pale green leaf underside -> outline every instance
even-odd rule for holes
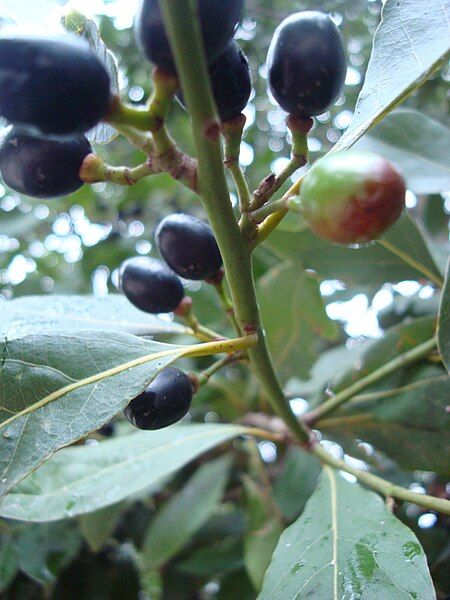
[[[50,460],[20,483],[0,502],[0,516],[27,521],[49,521],[63,519],[90,512],[116,503],[150,487],[182,467],[198,456],[215,446],[249,431],[245,427],[229,425],[200,425],[176,425],[159,431],[149,432],[139,432],[103,442],[96,446],[80,446],[63,449]]]
[[[350,483],[337,472],[326,466],[318,486],[300,518],[282,534],[267,573],[259,600],[302,600],[308,598],[319,600],[432,600],[435,595],[424,553],[413,533],[390,513],[379,496],[355,483]]]
[[[373,48],[363,88],[358,99],[353,120],[348,129],[333,149],[335,151],[347,149],[388,113],[410,95],[444,63],[450,51],[450,6],[443,0],[387,0],[382,11],[382,20],[374,38]]]

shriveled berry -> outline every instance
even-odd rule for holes
[[[161,255],[170,267],[179,275],[186,279],[201,280],[212,277],[218,273],[222,265],[222,260],[218,246],[211,228],[201,220],[185,214],[180,213],[171,215],[163,219],[156,230],[156,242]]]
[[[226,121],[234,118],[238,116],[246,106],[251,93],[251,81],[248,63],[246,58],[239,46],[233,39],[225,51],[209,68],[211,83],[218,111],[221,121]],[[184,99],[180,92],[177,97],[184,107]]]
[[[275,31],[268,53],[267,62],[270,90],[281,107],[289,113],[301,116],[312,116],[324,113],[339,96],[343,88],[346,75],[346,59],[341,37],[337,28],[327,15],[316,11],[306,11],[294,14],[284,20]]]
[[[200,21],[207,62],[210,64],[220,56],[233,36],[238,23],[241,17],[244,0],[199,0],[198,7]],[[165,31],[161,14],[159,7],[158,0],[142,0],[135,24],[137,40],[145,56],[158,67],[171,73],[175,73],[176,69],[169,42]]]
[[[38,198],[49,198],[71,194],[82,186],[83,182],[79,176],[80,169],[85,158],[92,150],[88,140],[83,136],[61,140],[40,138],[35,137],[17,128],[13,128],[1,142],[0,151],[0,173],[5,183],[11,188],[23,194]]]
[[[302,184],[299,202],[301,212],[311,228],[317,235],[333,242],[343,244],[358,244],[368,242],[377,238],[400,217],[405,205],[405,184],[403,178],[393,165],[383,158],[375,154],[353,150],[333,153],[317,161],[306,175]]]
[[[187,414],[192,400],[193,390],[189,377],[183,372],[176,368],[169,367],[160,372],[150,385],[125,408],[124,413],[127,419],[137,428],[145,430],[155,430],[164,428],[178,421]]]
[[[86,131],[98,123],[106,114],[110,100],[110,78],[104,65],[84,41],[74,36],[22,36],[0,37],[0,115],[14,124],[33,128],[44,135],[70,135]]]
[[[122,291],[131,303],[141,310],[154,314],[171,312],[179,305],[184,296],[184,289],[180,280],[174,272],[167,267],[162,261],[143,256],[127,259],[122,265],[120,271],[120,283]]]

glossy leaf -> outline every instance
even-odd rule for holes
[[[181,490],[170,498],[157,514],[151,523],[145,539],[142,554],[143,563],[146,569],[156,569],[162,566],[180,551],[189,540],[211,516],[216,508],[223,494],[228,478],[231,465],[231,456],[225,456],[200,467]]]
[[[371,131],[370,135],[364,137],[355,145],[357,149],[372,151],[395,163],[400,168],[409,188],[417,194],[438,194],[450,188],[450,167],[446,159],[450,154],[450,130],[444,126],[420,112],[408,109],[398,109],[389,115]]]
[[[352,123],[333,150],[340,150],[348,148],[381,119],[422,85],[440,66],[444,64],[450,53],[450,41],[449,28],[450,10],[447,4],[441,0],[387,0],[383,6],[381,22],[375,34],[372,52],[363,86],[357,102]]]
[[[388,281],[393,283],[405,280],[421,280],[425,277],[423,269],[430,273],[433,278],[442,278],[426,245],[422,234],[413,220],[406,213],[396,224],[389,229],[383,239],[389,243],[391,251],[377,242],[361,248],[351,248],[333,245],[320,239],[309,230],[293,233],[275,231],[268,239],[267,243],[277,256],[291,259],[306,269],[313,269],[323,279],[340,279],[348,285],[359,285],[364,284],[381,285]],[[414,261],[414,267],[394,252],[398,252],[403,256]]]
[[[327,316],[320,292],[318,279],[302,271],[291,263],[283,263],[268,272],[259,282],[261,312],[263,323],[268,337],[268,341],[278,375],[286,380],[295,375],[302,377],[306,377],[318,354],[320,338],[334,340],[337,335],[336,324]]]
[[[79,446],[61,450],[49,461],[12,490],[0,504],[0,516],[28,521],[52,521],[94,511],[121,501],[156,484],[211,448],[248,431],[244,427],[228,425],[176,425],[169,428],[153,432],[140,432],[106,441],[94,446]]]
[[[144,389],[160,370],[175,360],[182,352],[181,347],[144,340],[128,334],[104,331],[86,331],[71,333],[36,334],[0,343],[0,355],[2,359],[0,398],[0,496],[5,493],[17,482],[47,459],[58,449],[77,440],[107,422]]]
[[[442,294],[441,303],[439,312],[438,331],[438,341],[440,353],[448,372],[450,373],[450,259],[449,259],[446,276],[445,285]]]
[[[137,335],[156,335],[178,333],[185,333],[187,328],[169,320],[164,320],[136,309],[123,295],[114,294],[103,297],[85,296],[28,296],[9,301],[0,301],[0,337],[12,339],[33,333],[67,330],[76,331],[80,330],[97,329],[131,333]]]
[[[412,532],[394,517],[377,494],[366,490],[356,483],[350,483],[337,472],[326,466],[318,486],[300,518],[284,532],[280,540],[267,573],[259,600],[315,598],[322,600],[352,598],[402,600],[407,598],[434,599],[435,594],[423,550]]]
[[[257,590],[261,589],[263,579],[280,536],[284,528],[282,522],[281,515],[276,510],[270,490],[264,490],[249,477],[245,476],[243,480],[246,501],[247,529],[244,540],[244,557],[246,569],[253,584]]]

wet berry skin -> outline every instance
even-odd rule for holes
[[[110,101],[110,78],[104,65],[84,41],[72,35],[38,36],[22,36],[0,37],[0,115],[15,125],[34,129],[36,133],[47,135],[66,136],[84,132],[96,125],[106,114]]]
[[[169,367],[160,372],[150,385],[125,408],[124,413],[127,419],[137,428],[145,430],[155,430],[164,428],[177,422],[187,414],[192,400],[193,392],[190,380],[186,374],[177,368]]]
[[[140,256],[127,259],[120,268],[120,284],[123,292],[130,302],[140,310],[154,314],[170,312],[177,308],[184,296],[184,288],[178,276],[161,261],[149,257]]]
[[[37,198],[49,198],[67,195],[75,191],[83,185],[83,181],[78,177],[84,158],[93,151],[88,141],[84,136],[59,140],[35,137],[17,128],[13,128],[1,142],[0,151],[0,173],[4,182],[11,188],[20,193]]]
[[[302,184],[299,202],[301,212],[311,228],[317,235],[332,242],[342,244],[359,244],[369,242],[378,238],[400,217],[405,205],[405,184],[403,178],[391,163],[376,154],[354,150],[333,153],[317,161],[306,175]]]
[[[276,30],[270,45],[267,60],[270,90],[282,109],[289,113],[299,116],[308,117],[318,115],[326,111],[338,98],[343,88],[347,70],[345,54],[341,37],[337,28],[327,15],[316,11],[307,11],[294,14],[283,21]]]
[[[211,228],[201,220],[185,214],[180,213],[171,215],[163,219],[156,230],[156,243],[162,256],[171,269],[183,278],[193,280],[201,280],[213,277],[222,268],[222,260],[218,246]]]
[[[199,0],[199,13],[207,63],[211,64],[223,53],[234,34],[242,13],[244,0]],[[141,0],[140,8],[135,23],[137,40],[145,56],[158,67],[171,73],[176,74],[176,69],[168,39],[165,32],[162,18],[158,4],[158,0]]]
[[[211,82],[216,104],[221,121],[226,121],[237,117],[247,105],[251,92],[251,81],[248,63],[246,58],[239,46],[233,39],[223,54],[209,67],[209,71]],[[184,102],[181,92],[177,97],[184,107]]]

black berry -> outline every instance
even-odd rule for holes
[[[154,314],[171,312],[179,305],[184,296],[184,289],[182,283],[175,273],[168,268],[162,261],[142,256],[127,259],[122,265],[120,271],[120,282],[122,291],[131,303],[141,310]]]
[[[225,49],[233,35],[242,13],[244,0],[199,0],[198,8],[207,61],[210,65]],[[144,54],[150,61],[160,68],[172,73],[176,72],[175,66],[168,39],[165,32],[162,18],[158,4],[158,0],[142,0],[136,20],[136,36]]]
[[[85,42],[74,36],[26,36],[4,37],[0,38],[0,115],[14,124],[33,128],[45,135],[69,135],[86,131],[91,128],[106,115],[110,99],[110,79],[105,67]]]
[[[157,430],[168,426],[178,421],[187,414],[192,400],[193,390],[189,377],[178,369],[170,367],[160,372],[150,385],[137,397],[131,401],[124,411],[126,418],[137,428],[145,430]]]
[[[248,63],[246,58],[239,46],[233,39],[225,51],[209,68],[211,83],[217,107],[221,121],[226,121],[235,118],[240,114],[247,104],[251,93],[251,81]],[[184,107],[184,102],[181,92],[178,97]]]
[[[21,193],[38,198],[48,198],[67,195],[75,191],[84,184],[78,175],[84,158],[93,151],[88,141],[84,136],[61,140],[37,138],[17,128],[13,128],[2,141],[0,148],[0,173],[5,183],[11,188]]]
[[[156,233],[156,242],[162,256],[169,266],[179,275],[186,279],[199,280],[210,278],[217,274],[222,265],[222,260],[218,246],[211,228],[201,220],[188,215],[179,213],[168,216],[159,224]]]
[[[267,61],[270,90],[282,109],[292,114],[302,116],[312,116],[324,113],[339,96],[343,88],[346,74],[346,60],[342,40],[337,28],[327,15],[316,11],[307,11],[294,14],[283,21],[275,31],[269,50]]]

